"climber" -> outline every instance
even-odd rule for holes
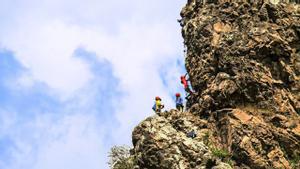
[[[177,110],[181,111],[182,112],[183,112],[183,108],[184,108],[183,104],[183,100],[180,95],[180,93],[176,93],[176,99],[175,103],[176,101],[176,106]]]
[[[157,96],[156,98],[155,96],[155,103],[152,108],[156,113],[160,113],[161,111],[164,107],[164,106],[161,102],[161,98]]]
[[[192,138],[192,139],[196,137],[197,137],[195,130],[190,131],[192,132],[187,133],[187,137]]]
[[[190,90],[190,88],[188,84],[188,79],[186,78],[187,74],[185,74],[185,75],[180,77],[181,81],[181,84],[183,84],[184,88],[187,93],[187,97],[188,96],[193,92]]]

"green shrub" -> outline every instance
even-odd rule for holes
[[[116,146],[112,147],[110,152],[109,155],[110,160],[108,163],[111,169],[133,169],[136,164],[134,156],[131,156],[130,153],[130,148],[126,146]]]
[[[212,148],[211,149],[213,156],[220,158],[225,158],[230,157],[230,153],[226,150],[220,149],[214,147]]]
[[[300,166],[300,156],[299,155],[295,155],[293,158],[293,160],[292,158],[289,162],[292,168],[295,169],[299,166]]]

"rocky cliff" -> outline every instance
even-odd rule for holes
[[[227,168],[262,168],[300,168],[300,51],[300,19],[299,10],[296,5],[280,3],[276,5],[263,0],[233,1],[229,2],[217,1],[208,1],[204,4],[199,0],[189,0],[181,12],[182,19],[180,21],[182,28],[182,34],[187,51],[185,60],[190,82],[194,92],[187,100],[187,110],[183,113],[173,110],[164,112],[148,118],[139,124],[133,131],[133,147],[132,154],[135,158],[137,163],[136,168],[145,169],[169,169],[212,168],[216,169]],[[193,138],[188,137],[187,133],[194,130],[197,136]]]

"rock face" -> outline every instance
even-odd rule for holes
[[[298,6],[280,3],[276,5],[263,0],[233,1],[229,2],[217,1],[208,1],[204,4],[199,0],[189,0],[181,13],[182,18],[180,22],[182,27],[182,33],[187,50],[186,57],[186,66],[194,92],[187,100],[188,109],[186,113],[181,113],[174,110],[150,117],[137,126],[133,132],[133,141],[134,147],[133,152],[137,160],[137,168],[146,169],[171,169],[208,168],[278,168],[300,168],[300,33],[300,18]],[[192,140],[185,134],[194,129],[198,136]]]
[[[190,113],[184,113],[172,110],[168,112],[164,112],[152,117],[150,117],[137,126],[133,132],[133,139],[134,151],[138,161],[139,168],[158,169],[172,169],[170,168],[186,169],[191,168],[204,169],[208,167],[216,169],[227,169],[231,168],[230,165],[221,162],[221,160],[214,156],[208,146],[203,142],[208,141],[208,135],[207,120],[201,119]],[[186,134],[193,130],[196,132],[197,137],[193,139]]]

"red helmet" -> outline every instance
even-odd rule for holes
[[[156,95],[155,100],[161,100],[161,99],[158,95],[157,97]]]
[[[176,97],[180,97],[180,93],[176,93]]]
[[[185,76],[180,76],[180,79],[185,79]]]

